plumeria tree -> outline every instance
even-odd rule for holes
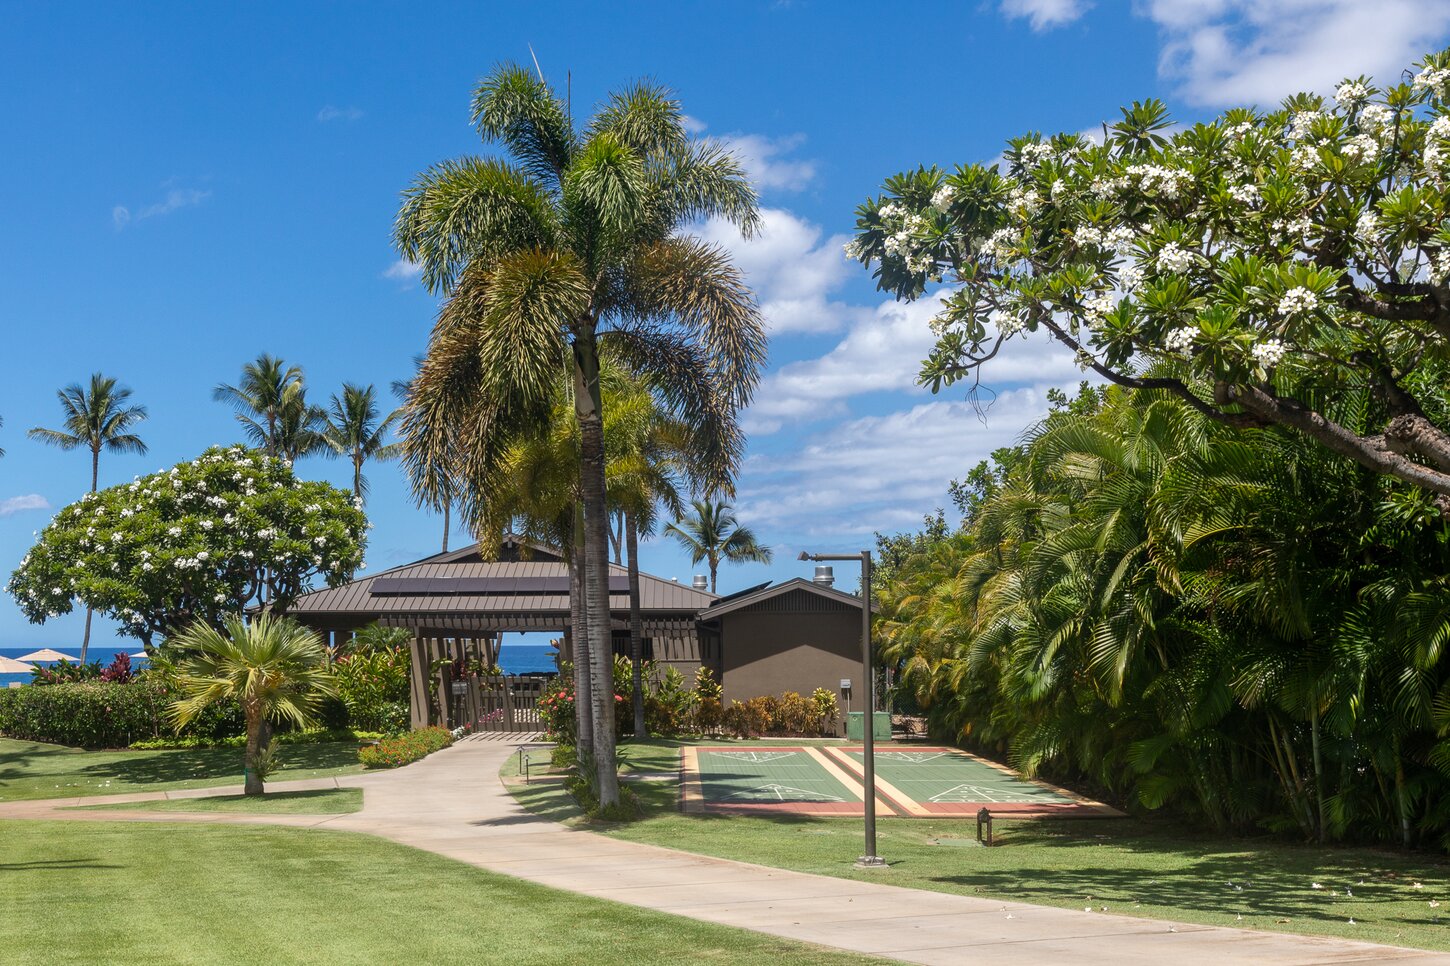
[[[862,205],[848,255],[874,267],[879,286],[908,301],[937,289],[943,308],[931,325],[938,341],[920,376],[933,390],[978,377],[983,366],[1026,332],[1044,331],[1074,352],[1081,366],[1121,386],[1166,390],[1216,421],[1239,425],[1285,425],[1374,471],[1415,484],[1423,502],[1450,509],[1450,438],[1443,391],[1450,351],[1450,50],[1426,57],[1403,82],[1381,87],[1364,77],[1344,81],[1331,98],[1299,93],[1274,110],[1234,109],[1211,122],[1176,128],[1158,101],[1135,103],[1097,139],[1075,134],[1013,139],[1000,165],[918,170],[889,179],[883,196]],[[1346,419],[1330,418],[1326,402],[1349,389],[1368,389],[1371,405]]]
[[[198,459],[92,494],[60,511],[9,580],[8,589],[30,621],[40,623],[71,610],[73,600],[116,619],[124,632],[148,643],[199,620],[219,629],[225,616],[258,604],[280,613],[318,580],[332,587],[349,580],[362,563],[367,522],[353,495],[326,483],[298,480],[284,461],[238,447],[210,449]]]

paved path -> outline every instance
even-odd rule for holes
[[[1381,963],[1450,964],[1450,956],[1334,939],[1292,936],[1073,911],[931,892],[792,872],[616,840],[542,819],[520,808],[496,776],[514,746],[506,742],[469,739],[406,768],[388,772],[270,785],[274,790],[337,787],[365,787],[364,808],[358,813],[333,816],[257,816],[141,811],[66,811],[81,799],[0,804],[0,817],[87,820],[246,822],[339,829],[373,834],[481,867],[561,889],[765,933],[921,964],[1028,966],[1060,962],[1083,966],[1191,965],[1196,964],[1272,966]],[[237,793],[240,788],[87,798],[85,804]]]

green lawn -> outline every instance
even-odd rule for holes
[[[1106,907],[1112,913],[1268,930],[1327,935],[1450,951],[1450,864],[1437,856],[1361,848],[1316,848],[1268,838],[1223,839],[1162,822],[1126,819],[996,822],[997,848],[975,846],[975,821],[884,818],[878,822],[878,851],[892,866],[886,871],[861,872],[850,866],[862,849],[861,819],[688,815],[679,811],[677,782],[639,781],[628,783],[645,805],[645,818],[629,825],[593,827],[601,834],[722,857],[816,873],[954,893],[1078,909]],[[679,742],[623,744],[626,770],[659,775],[677,771]],[[513,787],[524,806],[563,821],[578,821],[578,811],[557,783]],[[503,774],[517,771],[512,758]]]
[[[358,812],[363,806],[363,793],[361,789],[345,788],[301,791],[270,792],[262,796],[233,795],[86,806],[76,810],[137,810],[175,812],[216,812],[258,814],[335,814]]]
[[[216,749],[161,751],[87,751],[55,745],[0,738],[0,802],[27,799],[38,799],[237,784],[242,784],[243,756],[242,749]],[[361,772],[355,741],[342,743],[282,745],[276,751],[282,766],[272,777],[274,782]]]
[[[0,821],[0,957],[8,964],[282,964],[587,964],[641,966],[699,961],[735,964],[820,964],[873,962],[818,948],[549,889],[366,835],[267,827],[26,821]]]

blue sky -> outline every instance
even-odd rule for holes
[[[1045,389],[1078,381],[1070,359],[1044,345],[1015,344],[984,375],[1000,397],[983,419],[960,399],[914,388],[931,307],[892,305],[839,253],[857,206],[887,176],[906,167],[992,160],[1008,137],[1030,130],[1092,130],[1132,99],[1162,97],[1184,121],[1239,103],[1271,104],[1293,89],[1326,89],[1346,74],[1395,75],[1422,53],[1450,42],[1450,1],[1285,0],[1274,5],[1232,0],[1097,2],[1048,0],[896,5],[798,0],[778,3],[476,4],[399,4],[0,4],[0,111],[7,133],[0,159],[0,332],[6,349],[0,386],[0,569],[11,570],[55,509],[79,497],[87,482],[86,458],[25,440],[25,429],[58,422],[54,390],[98,370],[120,378],[152,412],[141,430],[151,454],[103,458],[102,482],[118,483],[239,437],[231,415],[209,392],[263,350],[302,365],[319,400],[348,380],[384,384],[407,373],[437,307],[388,245],[398,193],[418,170],[446,157],[487,151],[468,125],[468,94],[478,77],[499,61],[528,61],[530,43],[549,81],[569,89],[581,118],[612,88],[645,75],[672,86],[702,133],[732,141],[759,185],[768,230],[750,244],[711,224],[698,230],[732,249],[753,280],[772,328],[771,368],[746,419],[752,433],[738,510],[777,551],[776,564],[722,569],[722,590],[805,573],[796,552],[868,547],[872,531],[908,528],[944,500],[945,485],[1042,414]],[[413,509],[395,467],[373,466],[371,567],[378,570],[436,550],[439,519]],[[8,598],[0,600],[0,647],[78,641],[78,616],[31,627]],[[646,570],[687,581],[694,568],[672,545],[654,539],[643,548]],[[303,475],[346,482],[343,464],[315,458],[299,465]]]

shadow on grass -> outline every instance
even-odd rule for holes
[[[102,869],[121,869],[125,866],[103,863],[96,859],[56,859],[54,860],[41,860],[7,863],[0,862],[0,872],[39,871],[76,871]]]
[[[148,752],[127,752],[78,770],[77,774],[140,785],[240,776],[243,770],[243,750],[227,748]],[[281,768],[273,780],[286,780],[288,772],[334,769],[358,764],[356,745],[349,743],[282,745],[276,749]]]

